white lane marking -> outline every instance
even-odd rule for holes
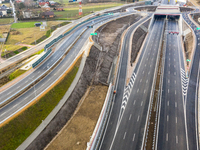
[[[174,69],[176,67],[174,64]]]
[[[143,104],[143,100],[141,103],[141,107]]]
[[[169,94],[169,90],[168,88],[168,92]]]
[[[135,133],[134,133],[132,141],[134,141],[135,137]]]
[[[25,83],[27,83],[29,81],[27,80]]]
[[[175,58],[174,61],[175,63]]]
[[[175,102],[175,107],[177,107],[177,102]]]
[[[44,86],[44,84],[41,85]]]
[[[37,72],[40,73],[40,71]]]
[[[136,100],[135,99],[133,105],[135,105]]]
[[[141,74],[144,74],[144,70],[143,73]]]
[[[150,74],[150,71],[147,73]]]
[[[168,132],[166,135],[166,141],[168,141]]]
[[[170,83],[170,80],[168,78],[168,83]]]
[[[7,93],[8,96],[11,92],[8,92],[10,93]]]
[[[175,83],[176,85],[176,81],[175,79]]]
[[[34,76],[31,77],[34,78]]]
[[[139,90],[139,88],[137,91],[138,94]]]
[[[178,143],[178,136],[176,136],[176,143]]]
[[[177,123],[177,116],[176,118],[176,125]]]
[[[150,67],[152,66],[151,64]]]
[[[48,80],[49,81],[51,78],[48,79]]]
[[[19,104],[17,104],[13,106],[13,108],[17,106]]]
[[[55,72],[54,77],[56,74]]]
[[[142,82],[142,79],[140,79],[140,82]]]
[[[1,116],[2,116],[7,112],[5,112],[0,115]]]
[[[146,83],[148,83],[148,80],[146,80]]]
[[[167,114],[167,123],[169,120],[169,116]]]
[[[169,105],[169,100],[167,103],[168,107]]]
[[[24,100],[28,98],[28,95],[25,99],[24,97]]]
[[[168,74],[170,74],[170,71],[168,71]]]
[[[174,75],[176,75],[176,72],[174,72]]]
[[[170,57],[169,60],[170,62]]]
[[[144,95],[146,91],[147,90],[144,90]]]
[[[146,68],[146,63],[145,66]]]
[[[18,86],[17,89],[21,87],[19,86]]]
[[[175,96],[176,94],[176,89],[175,91]]]
[[[140,117],[141,116],[138,116],[137,121],[138,122]]]
[[[132,114],[130,114],[129,119],[130,120],[132,116]]]
[[[45,68],[44,66],[43,71]]]
[[[170,68],[170,63],[169,66]]]
[[[125,131],[123,139],[125,139],[126,135],[126,133]]]

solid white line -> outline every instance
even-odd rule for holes
[[[132,116],[132,114],[130,114],[129,119],[130,120]]]
[[[124,140],[126,136],[126,131],[123,138]]]
[[[141,103],[141,107],[143,104],[143,100]]]
[[[168,132],[166,135],[166,141],[168,141]]]
[[[134,133],[132,141],[134,141],[135,137],[135,133]]]
[[[141,116],[138,116],[137,121],[138,122],[140,117]]]
[[[176,136],[176,143],[178,143],[178,136]]]

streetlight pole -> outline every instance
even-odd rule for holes
[[[35,85],[34,83],[34,88],[35,97],[36,99],[36,94]],[[30,79],[34,82],[34,81],[30,76]]]

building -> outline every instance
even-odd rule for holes
[[[50,11],[50,7],[46,4],[45,5],[41,7],[43,11]]]
[[[46,12],[42,12],[41,14],[41,18],[54,18],[54,16],[55,16],[53,11],[50,11]]]
[[[7,9],[2,9],[1,7],[0,10],[2,17],[7,16]]]
[[[23,17],[23,18],[27,18],[25,19],[30,18],[39,18],[39,14],[36,14],[34,13],[30,10],[24,10],[26,11],[22,11]]]

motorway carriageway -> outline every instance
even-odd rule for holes
[[[121,149],[126,150],[133,149],[137,150],[142,148],[144,140],[145,130],[147,119],[150,100],[153,89],[153,84],[156,72],[157,65],[161,42],[162,32],[164,28],[164,19],[155,19],[152,30],[150,29],[147,39],[146,43],[141,53],[141,55],[133,74],[135,74],[135,80],[133,84],[132,90],[130,90],[130,97],[126,98],[128,97],[123,92],[126,87],[121,85],[125,85],[126,74],[123,68],[127,67],[128,48],[122,49],[124,52],[120,70],[119,74],[119,78],[116,89],[117,91],[116,96],[114,100],[110,116],[105,133],[100,146],[100,150],[112,150]],[[124,44],[129,45],[130,38],[125,39]],[[126,100],[125,110],[123,104],[125,99]],[[127,33],[132,32],[128,31]]]
[[[173,34],[169,34],[169,31],[176,31],[180,33],[178,26],[178,21],[172,20],[169,19],[167,22],[165,35],[166,37],[166,47],[164,47],[164,72],[162,86],[161,90],[160,111],[158,122],[157,143],[157,148],[155,149],[162,150],[186,150],[188,145],[187,139],[185,111],[184,98],[185,94],[184,89],[180,88],[183,84],[187,84],[187,80],[185,76],[183,57],[182,51],[182,47],[178,41],[181,41],[181,35]]]
[[[83,46],[85,42],[88,38],[91,32],[93,32],[93,29],[89,28],[83,34],[66,56],[55,69],[39,82],[33,87],[23,94],[7,105],[0,109],[0,124],[1,124],[16,113],[22,109],[27,105],[33,100],[35,99],[35,95],[39,95],[53,83],[60,77],[62,73],[66,71],[67,69],[75,59]],[[46,62],[36,69],[36,71],[30,75],[25,78],[21,81],[15,85],[7,90],[7,94],[5,93],[7,97],[11,95],[9,94],[15,94],[13,93],[15,92],[10,92],[11,88],[15,91],[18,90],[27,84],[29,84],[33,78],[36,78],[42,73],[49,68],[49,66],[53,64],[61,55],[65,53],[65,51],[70,44],[72,44],[68,42],[71,42],[82,32],[82,30],[87,27],[84,26],[78,30],[79,34],[73,34],[64,41],[62,42],[60,47],[59,48]],[[95,28],[101,25],[103,20],[104,21],[108,21],[113,19],[114,18],[118,18],[119,14],[115,15],[112,15],[95,20],[94,22],[97,23],[94,27]],[[92,25],[92,20],[91,22],[86,24],[87,25]],[[129,13],[124,13],[121,15],[126,15]],[[34,90],[35,87],[35,92]]]

